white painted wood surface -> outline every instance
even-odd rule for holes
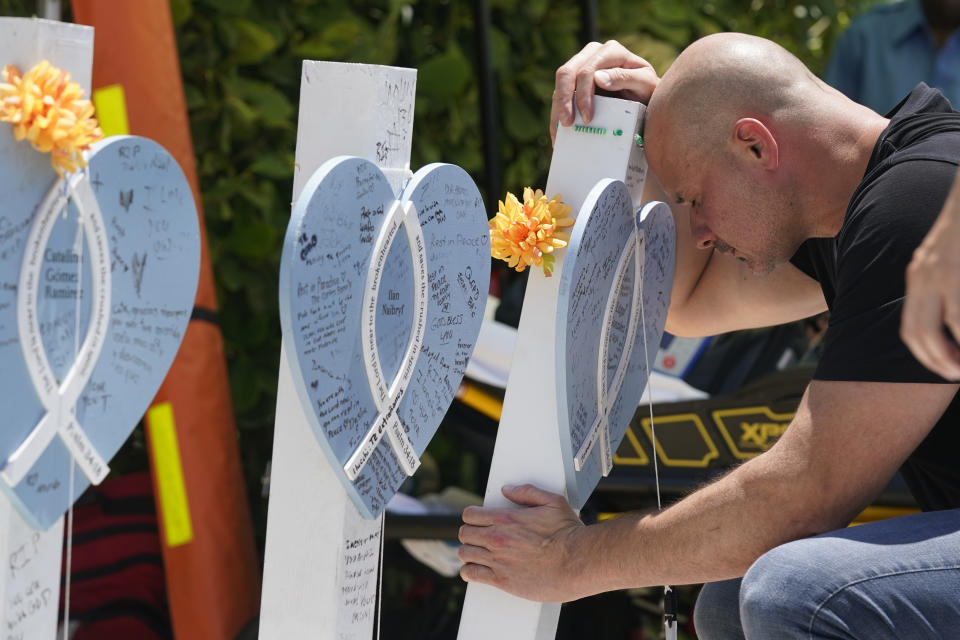
[[[0,582],[0,600],[3,604],[3,640],[51,640],[56,637],[60,591],[61,560],[63,547],[63,517],[46,531],[36,531],[28,524],[6,498],[0,498],[0,556],[5,564]]]
[[[260,640],[311,638],[346,640],[370,640],[376,615],[376,595],[382,519],[364,520],[346,493],[321,450],[294,387],[293,371],[282,347],[281,353],[261,608]],[[306,61],[303,66],[293,197],[297,198],[307,180],[324,161],[341,154],[367,158],[382,168],[396,193],[409,176],[416,70],[380,66]]]
[[[484,506],[503,507],[515,506],[503,497],[501,489],[504,485],[530,483],[552,492],[566,494],[564,465],[573,461],[562,461],[557,429],[557,394],[555,378],[547,373],[555,370],[556,317],[558,292],[565,249],[555,250],[556,262],[553,276],[546,279],[541,270],[533,269],[529,276],[485,498]],[[602,135],[585,130],[579,115],[574,127],[562,127],[558,131],[545,193],[548,198],[559,193],[576,215],[589,192],[601,178],[624,180],[630,189],[635,206],[639,207],[646,171],[645,158],[633,140],[639,127],[641,107],[638,103],[618,99],[597,97],[594,118],[588,127],[622,130],[622,136]],[[473,583],[468,585],[459,628],[459,640],[547,640],[555,638],[560,608],[560,603],[538,603],[516,597],[492,587]]]
[[[63,517],[45,531],[36,531],[26,523],[5,495],[0,494],[0,554],[5,566],[0,578],[0,601],[3,607],[4,638],[40,640],[54,639],[57,628],[63,536]],[[23,74],[43,59],[71,74],[72,80],[80,84],[89,97],[91,86],[93,47],[93,28],[53,21],[27,18],[0,18],[0,67],[10,64],[16,65]]]

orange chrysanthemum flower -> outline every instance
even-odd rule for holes
[[[500,201],[497,215],[489,221],[492,257],[505,261],[518,272],[522,272],[530,265],[541,267],[547,277],[551,277],[554,263],[553,249],[567,246],[570,237],[568,232],[559,230],[573,225],[575,220],[569,216],[572,208],[562,203],[559,193],[548,201],[541,190],[534,191],[527,186],[523,192],[523,204],[509,191],[504,202]]]
[[[83,98],[83,90],[79,84],[70,81],[70,74],[54,67],[44,60],[24,75],[12,64],[3,69],[3,81],[0,85],[0,121],[13,124],[15,139],[20,140],[27,139],[36,150],[51,153],[51,164],[60,176],[87,166],[82,152],[88,150],[91,144],[104,136],[94,116],[94,108],[91,102]]]

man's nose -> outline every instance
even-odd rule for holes
[[[697,214],[691,209],[690,218],[691,234],[696,247],[700,249],[708,249],[714,246],[716,236]]]

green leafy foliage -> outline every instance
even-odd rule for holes
[[[599,2],[599,21],[607,34],[622,41],[652,62],[661,73],[677,54],[692,40],[715,32],[734,31],[749,33],[774,40],[799,57],[816,75],[822,73],[833,40],[848,25],[851,18],[878,0],[718,0],[706,1],[678,0],[668,3],[655,0],[642,0],[637,2]]]
[[[35,1],[27,0],[0,0],[0,16],[26,17],[36,15],[37,4]]]

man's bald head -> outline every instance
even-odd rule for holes
[[[650,100],[645,129],[645,140],[658,151],[669,149],[674,153],[696,149],[709,154],[721,146],[739,117],[753,117],[763,120],[793,120],[799,123],[812,121],[810,93],[821,91],[822,85],[800,60],[775,43],[746,34],[724,33],[705,37],[695,42],[683,51],[663,77]]]
[[[672,203],[689,208],[690,233],[697,247],[717,249],[742,261],[756,274],[768,273],[791,257],[806,238],[834,236],[839,230],[848,201],[864,173],[875,142],[888,121],[821,82],[795,57],[773,42],[752,36],[728,33],[709,36],[692,44],[677,59],[654,90],[646,114],[644,138],[648,163]]]

